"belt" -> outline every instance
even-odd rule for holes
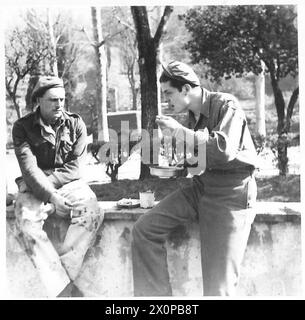
[[[244,167],[234,168],[225,170],[219,169],[208,168],[206,171],[210,173],[218,174],[223,175],[230,174],[247,173],[251,175],[252,175],[255,169],[253,166],[246,166]]]

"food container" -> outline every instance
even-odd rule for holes
[[[151,191],[147,191],[145,192],[139,192],[140,203],[140,207],[143,208],[152,208],[154,206],[155,196],[154,198],[154,193]]]
[[[129,209],[138,207],[140,206],[140,202],[139,199],[124,198],[120,200],[117,203],[118,208],[129,208]]]
[[[151,166],[150,169],[150,174],[154,176],[157,176],[161,178],[167,178],[180,176],[184,168],[183,167],[169,166]]]

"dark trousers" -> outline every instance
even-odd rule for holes
[[[249,173],[220,174],[206,172],[199,177],[195,177],[190,187],[180,189],[166,197],[157,205],[140,218],[135,224],[133,229],[132,252],[134,291],[134,296],[168,296],[172,294],[167,264],[167,255],[165,243],[170,232],[178,226],[187,224],[191,221],[199,221],[200,228],[202,269],[204,296],[233,296],[237,287],[241,265],[255,213],[253,207],[257,192],[255,178]]]

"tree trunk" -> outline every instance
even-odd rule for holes
[[[106,69],[107,63],[106,56],[103,45],[101,45],[100,36],[101,25],[100,18],[97,14],[96,8],[91,7],[91,14],[93,30],[94,42],[94,46],[96,61],[96,104],[94,109],[92,131],[93,129],[93,142],[95,143],[98,141],[109,142],[109,136],[107,116],[106,93]]]
[[[14,98],[13,101],[14,105],[17,115],[17,116],[19,120],[22,116],[22,114],[20,106]]]
[[[158,104],[157,95],[156,60],[156,50],[153,38],[150,36],[150,32],[148,24],[146,10],[136,9],[132,10],[135,21],[138,39],[139,61],[141,100],[141,118],[142,128],[148,131],[150,137],[150,141],[152,141],[153,133],[153,129],[156,128],[155,119],[158,112],[157,107]],[[144,179],[150,177],[149,167],[142,162],[141,167],[140,179]],[[150,155],[150,163],[152,163],[152,158]],[[152,151],[152,142],[150,145]]]
[[[18,119],[22,117],[22,114],[20,106],[17,101],[16,92],[17,94],[17,88],[19,83],[21,79],[22,78],[17,77],[17,78],[14,83],[13,88],[11,88],[9,83],[8,83],[6,78],[6,88],[7,92],[9,95],[14,105],[15,110],[17,114]]]
[[[136,88],[135,69],[134,63],[128,64],[127,62],[127,73],[130,86],[132,95],[132,110],[137,110],[137,103],[138,89]]]
[[[40,75],[38,74],[32,74],[30,77],[27,90],[25,99],[26,103],[26,109],[32,111],[34,111],[35,104],[32,101],[31,96],[34,88],[38,80]]]
[[[285,133],[280,133],[278,136],[278,164],[279,174],[282,176],[286,176],[286,175],[288,172],[288,155],[287,157],[288,143],[287,134]]]
[[[135,72],[134,64],[133,63],[132,70],[132,76],[131,80],[132,79],[131,83],[133,84],[131,85],[132,91],[132,108],[133,110],[137,110],[137,102],[138,92],[138,88],[136,87]]]
[[[141,107],[142,111],[141,118],[142,128],[144,128],[148,131],[150,138],[150,146],[151,150],[150,155],[150,163],[153,164],[152,155],[153,150],[152,145],[153,130],[157,128],[155,121],[156,116],[158,113],[158,103],[156,69],[156,57],[154,45],[151,43],[146,46],[145,50],[146,54],[143,55],[139,62],[140,69],[141,85]],[[141,172],[140,179],[142,179],[150,177],[150,172],[148,166],[142,162],[141,167]],[[148,48],[151,47],[151,50]]]
[[[132,6],[131,10],[136,29],[138,46],[139,58],[138,58],[140,77],[141,103],[141,114],[142,128],[148,131],[150,138],[150,163],[153,164],[153,143],[152,145],[153,132],[157,127],[155,123],[155,118],[158,113],[158,91],[156,70],[157,66],[157,53],[161,37],[162,34],[169,16],[174,8],[169,6],[165,7],[164,13],[162,17],[154,38],[152,38],[147,15],[146,7],[140,6]],[[141,161],[141,168],[140,179],[144,179],[150,177],[149,167]]]
[[[132,89],[132,110],[137,110],[137,94],[138,96],[137,90],[134,85],[131,89]]]
[[[263,139],[266,137],[265,113],[265,81],[264,68],[264,64],[263,66],[263,70],[260,74],[255,77],[256,99],[256,135]]]
[[[299,87],[295,89],[292,94],[287,108],[286,119],[285,129],[288,133],[290,130],[291,119],[293,112],[293,110],[298,98],[299,94]]]
[[[273,90],[275,101],[276,111],[277,109],[278,123],[277,129],[278,137],[277,145],[278,155],[278,164],[279,174],[283,176],[287,175],[288,169],[288,158],[287,153],[288,145],[287,132],[285,126],[285,102],[277,81],[272,73],[270,73],[271,77],[271,82]]]
[[[51,13],[49,8],[47,8],[47,21],[48,33],[50,38],[50,42],[51,46],[50,51],[52,52],[51,65],[51,69],[53,73],[53,75],[58,77],[57,55],[56,52],[56,40],[54,34],[53,25],[53,21]]]
[[[96,77],[95,79],[96,83],[95,104],[93,108],[92,109],[92,116],[93,120],[92,127],[93,143],[96,143],[99,139],[99,128],[100,110],[102,102],[101,91],[102,93],[102,88],[100,71],[101,69],[100,56],[99,49],[98,47],[94,47],[96,62]]]
[[[99,130],[99,140],[108,142],[109,140],[108,122],[107,113],[107,56],[105,48],[105,44],[104,44],[100,46],[101,58],[101,73],[102,95],[101,116],[101,117],[99,121],[100,125]],[[99,24],[100,25],[101,39],[103,34],[101,21]],[[101,11],[100,14],[101,16]]]
[[[288,159],[289,161],[287,154],[289,142],[288,137],[288,133],[290,129],[290,123],[293,111],[294,106],[298,98],[299,88],[295,89],[292,95],[288,105],[286,117],[286,122],[283,129],[279,134],[278,141],[278,149],[279,167],[280,175],[285,176],[288,172]]]

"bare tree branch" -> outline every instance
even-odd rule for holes
[[[125,29],[119,31],[113,34],[108,35],[98,44],[96,45],[99,47],[100,47],[105,44],[105,43],[119,34],[120,34],[128,28],[126,26]]]
[[[26,22],[29,27],[36,31],[42,31],[45,33],[47,33],[47,27],[45,23],[41,21],[42,20],[38,18],[37,13],[34,9],[32,9],[27,11],[28,15],[28,18]],[[35,22],[35,23],[33,22],[34,20]],[[29,20],[30,19],[32,20]]]
[[[133,26],[132,26],[126,22],[123,21],[119,18],[121,17],[116,16],[115,17],[118,21],[118,22],[130,30],[135,34],[136,34],[136,31]]]
[[[95,47],[96,45],[96,43],[90,39],[90,37],[87,31],[84,26],[79,30],[84,33],[87,39],[90,44],[91,45]]]
[[[173,12],[174,8],[173,6],[166,6],[164,10],[164,12],[161,18],[161,20],[156,31],[154,38],[154,42],[158,44],[160,41],[160,40],[165,28],[165,26],[168,20],[171,13]]]

